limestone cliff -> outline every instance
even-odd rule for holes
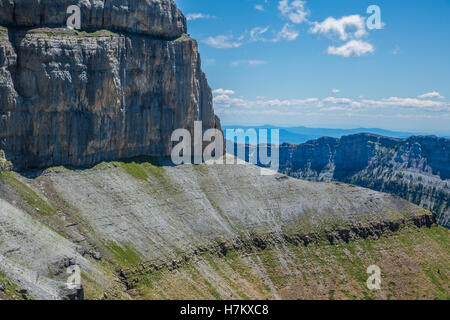
[[[7,160],[12,162],[16,169],[57,165],[87,166],[103,161],[140,155],[157,156],[168,156],[171,151],[170,135],[174,129],[184,128],[193,131],[193,121],[202,120],[205,128],[220,128],[220,123],[213,110],[211,92],[201,66],[197,43],[186,34],[186,19],[171,0],[89,1],[65,0],[61,1],[7,0],[0,2],[0,49],[0,149],[4,151]],[[66,29],[67,6],[77,4],[81,9],[81,31]]]
[[[171,0],[102,1],[98,0],[0,0],[0,90],[0,299],[234,299],[334,299],[449,298],[449,231],[435,225],[435,215],[395,196],[339,183],[317,183],[290,178],[284,175],[261,176],[259,167],[248,165],[171,165],[149,156],[118,161],[106,161],[140,155],[167,156],[171,150],[170,135],[175,128],[193,129],[194,120],[202,120],[205,128],[221,128],[212,108],[212,94],[201,68],[196,42],[187,35],[185,19]],[[382,268],[385,286],[379,291],[367,292],[367,266],[375,264]],[[64,28],[67,5],[80,5],[83,30],[75,31]],[[69,267],[78,266],[81,274],[81,286],[77,289],[67,287]],[[88,166],[99,162],[90,168],[74,168],[70,166]],[[326,145],[320,153],[328,154]]]
[[[284,144],[280,148],[280,171],[294,177],[318,181],[329,181],[336,180],[395,194],[424,207],[438,213],[440,222],[444,226],[450,227],[450,139],[431,137],[412,137],[408,139],[399,139],[367,134],[358,134],[343,137],[339,139],[326,137],[299,145]]]

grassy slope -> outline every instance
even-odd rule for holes
[[[245,254],[230,252],[224,257],[207,254],[202,255],[197,261],[184,264],[180,269],[158,271],[151,274],[137,276],[138,284],[130,292],[134,298],[151,299],[274,299],[274,293],[284,299],[450,299],[449,267],[450,239],[448,230],[438,226],[420,229],[410,226],[391,236],[384,236],[378,240],[368,239],[334,245],[323,243],[297,247],[288,244],[283,248],[272,247]],[[378,291],[369,291],[366,286],[367,275],[366,268],[374,263],[382,269],[382,289]]]
[[[119,276],[119,270],[139,270],[138,266],[146,263],[141,255],[133,249],[132,244],[103,243],[96,241],[97,249],[105,255],[101,262],[94,261],[103,272],[116,276],[116,280],[107,288],[101,286],[93,280],[83,276],[86,297],[91,299],[114,298],[159,299],[270,299],[276,297],[288,299],[450,299],[449,276],[450,247],[449,230],[435,226],[431,228],[419,228],[409,225],[396,233],[376,239],[363,239],[348,243],[341,242],[333,246],[327,242],[313,243],[306,247],[302,245],[298,247],[288,243],[279,243],[275,246],[271,245],[264,250],[229,251],[225,256],[209,253],[201,254],[176,266],[152,271],[145,269],[133,274],[127,274],[125,280]],[[20,181],[15,173],[1,172],[0,183],[7,185],[19,195],[29,207],[37,207],[41,209],[34,217],[52,224],[47,215],[55,217],[53,207],[59,207],[56,199],[51,199],[49,204],[28,186]],[[146,180],[151,176],[164,186],[168,183],[163,168],[146,163],[141,164],[116,162],[109,165],[121,167],[128,173],[131,179]],[[383,271],[382,291],[370,291],[366,288],[367,266],[377,264]],[[128,291],[123,283],[128,283]],[[102,165],[95,169],[101,169]]]
[[[311,244],[307,247],[303,246],[296,246],[287,243],[278,247],[271,246],[263,250],[256,249],[252,252],[229,252],[224,256],[205,253],[195,260],[183,263],[180,268],[130,276],[133,288],[129,292],[133,298],[144,299],[272,299],[276,296],[285,299],[450,299],[449,265],[450,251],[450,234],[448,230],[439,226],[419,229],[411,224],[397,233],[377,239],[362,239],[354,242],[331,245],[327,242]],[[379,292],[367,290],[367,267],[374,264],[382,269],[382,288]],[[143,169],[158,168],[147,164],[122,164],[126,171],[136,179],[146,179],[147,175]],[[122,263],[127,261],[137,263],[135,254],[128,248],[119,259]],[[163,175],[162,171],[157,171],[157,175]],[[115,256],[119,250],[114,250]]]
[[[29,299],[30,297],[21,293],[21,288],[15,283],[7,277],[4,273],[0,271],[0,287],[2,288],[0,291],[0,299],[13,300],[20,300]]]

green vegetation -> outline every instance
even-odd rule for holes
[[[147,180],[148,176],[146,172],[141,165],[140,165],[135,162],[123,163],[125,162],[120,162],[120,166],[125,169],[126,172],[135,178],[139,180]]]
[[[0,299],[17,300],[24,300],[24,296],[20,293],[20,288],[12,281],[2,272],[0,270],[0,284],[4,290],[0,290]],[[31,297],[27,297],[28,300]]]
[[[444,283],[448,283],[446,280],[444,280],[439,269],[434,270],[430,268],[425,267],[424,266],[423,271],[429,278],[431,282],[435,287],[436,290],[437,288],[437,293],[435,290],[435,299],[442,300],[449,300],[450,298],[450,293],[446,290],[441,282],[443,280],[447,282]],[[445,279],[447,278],[445,275]],[[447,284],[447,288],[448,290],[448,286]],[[440,277],[441,279],[437,278]]]
[[[133,249],[131,245],[124,243],[118,244],[115,242],[111,242],[104,246],[110,250],[121,267],[125,267],[126,268],[130,267],[134,267],[138,265],[143,261],[143,257],[138,252]]]
[[[149,192],[153,193],[157,190],[153,187],[158,184],[162,186],[165,192],[169,194],[174,197],[178,197],[180,193],[176,193],[179,188],[170,178],[169,176],[165,174],[165,170],[163,166],[158,165],[156,161],[152,159],[146,158],[137,158],[130,160],[110,163],[116,166],[121,167],[131,176],[138,180],[147,182],[149,187]]]
[[[185,34],[183,34],[178,38],[174,41],[177,42],[188,41],[192,40],[192,39],[189,34],[183,33]]]
[[[6,158],[5,154],[3,150],[0,150],[0,170],[9,170],[12,168],[12,164],[11,162],[6,160]],[[3,76],[0,72],[0,81],[4,81]]]
[[[153,159],[145,157],[140,158],[139,158],[128,159],[130,160],[119,161],[108,163],[103,162],[94,167],[96,169],[100,169],[109,167],[112,165],[117,167],[121,167],[130,175],[139,180],[144,180],[149,181],[149,175],[150,175],[157,179],[162,185],[166,185],[168,181],[163,167],[157,164],[156,165],[157,161]]]
[[[108,36],[113,36],[117,34],[113,32],[108,30],[98,30],[90,32],[88,31],[73,30],[62,28],[36,28],[28,31],[29,34],[37,34],[48,37],[72,37],[83,38],[87,37]]]
[[[329,295],[328,299],[331,300],[335,300],[335,290],[329,290]]]
[[[0,182],[4,183],[10,187],[32,208],[37,210],[40,215],[46,216],[55,214],[56,210],[51,206],[34,191],[24,183],[20,181],[15,177],[16,173],[7,171],[0,171]]]
[[[105,291],[109,297],[125,296],[129,298],[172,299],[272,299],[274,290],[281,298],[289,299],[450,299],[449,278],[449,266],[450,240],[449,231],[441,227],[419,228],[410,223],[395,232],[388,232],[378,238],[374,237],[348,241],[331,241],[325,237],[324,225],[327,233],[341,231],[346,223],[338,213],[327,215],[326,219],[313,221],[317,212],[310,211],[301,221],[295,221],[283,229],[285,239],[257,230],[248,235],[239,228],[239,223],[233,226],[241,238],[235,242],[217,236],[216,242],[208,244],[194,252],[174,251],[172,256],[162,261],[149,261],[137,250],[132,242],[109,241],[96,238],[96,245],[105,258],[99,261],[92,259],[93,264],[113,279],[113,289],[106,288],[87,275],[82,274],[87,298],[103,298]],[[137,158],[127,161],[102,163],[89,170],[102,170],[108,168],[126,180],[130,180],[153,193],[158,192],[176,203],[184,194],[172,191],[179,187],[171,176],[171,171],[148,159]],[[1,171],[0,182],[16,193],[28,204],[34,208],[38,207],[41,214],[54,209],[24,183],[37,184],[12,172]],[[220,213],[221,198],[214,193],[210,167],[201,165],[194,167],[196,180],[213,207]],[[382,273],[382,291],[367,290],[367,267],[374,264],[380,266]],[[312,242],[305,245],[300,236],[306,230]],[[61,202],[52,195],[52,203],[60,210]],[[78,221],[84,228],[88,228],[88,221]],[[57,220],[57,214],[44,221]],[[59,166],[50,170],[67,170]],[[41,178],[52,179],[53,174]],[[220,250],[225,242],[227,250]],[[255,244],[255,238],[262,240]],[[86,233],[94,234],[93,229]],[[300,241],[294,241],[297,235]]]
[[[102,30],[98,30],[91,32],[76,30],[74,30],[78,37],[82,37],[99,36],[113,36],[117,35],[117,34],[109,30],[103,29]]]
[[[153,177],[157,178],[160,182],[165,180],[166,179],[165,172],[164,168],[162,166],[158,166],[148,162],[144,162],[142,165],[148,173],[150,173]]]
[[[0,41],[3,40],[8,40],[8,32],[7,28],[0,25]]]
[[[69,29],[59,28],[52,29],[50,28],[36,28],[34,29],[28,30],[28,34],[35,35],[39,35],[49,37],[70,37],[75,35],[74,31]]]

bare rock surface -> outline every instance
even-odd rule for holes
[[[0,6],[7,7],[11,10],[1,9],[0,26],[0,149],[16,169],[39,168],[57,165],[89,166],[99,162],[142,155],[153,156],[170,156],[172,145],[170,138],[173,130],[181,128],[193,131],[194,121],[202,121],[204,129],[220,128],[220,123],[213,110],[211,90],[202,69],[196,41],[185,34],[185,19],[171,0],[136,0],[132,1],[80,1],[84,19],[88,24],[83,24],[80,32],[62,27],[65,6],[74,1],[2,1]]]
[[[130,274],[150,272],[166,268],[173,269],[205,252],[225,255],[231,251],[241,252],[255,248],[262,250],[273,245],[282,246],[286,243],[301,245],[323,240],[331,243],[346,242],[361,238],[376,237],[394,232],[409,223],[422,227],[434,225],[433,216],[427,211],[394,196],[344,184],[311,182],[288,178],[279,179],[283,175],[261,176],[259,167],[248,165],[207,165],[161,166],[139,161],[123,163],[117,162],[103,163],[91,169],[71,170],[60,167],[32,174],[7,173],[10,179],[1,179],[0,212],[0,269],[29,290],[32,296],[40,298],[64,298],[67,294],[59,289],[66,279],[65,268],[77,263],[92,283],[106,291],[114,286],[111,277],[119,275],[129,289],[134,285],[128,282]],[[43,209],[37,211],[28,204],[36,203],[45,208],[41,201],[56,210],[46,215]],[[120,256],[119,264],[105,269],[103,261],[114,262]],[[79,252],[91,252],[91,256],[83,255]],[[77,227],[78,235],[70,232]],[[64,214],[57,214],[58,210],[64,210]],[[97,261],[99,251],[103,257]]]
[[[335,180],[350,183],[384,192],[395,194],[427,209],[433,210],[438,214],[440,223],[444,226],[450,227],[450,139],[427,136],[420,136],[401,139],[386,137],[370,134],[358,134],[345,136],[340,139],[326,137],[298,145],[284,144],[280,146],[280,171],[293,177],[317,181],[331,181]]]
[[[394,265],[409,259],[398,255],[410,254],[416,261],[429,254],[431,258],[411,264],[430,297],[447,295],[448,289],[429,290],[437,278],[432,273],[431,283],[426,277],[436,270],[448,270],[448,234],[437,227],[432,213],[397,197],[345,184],[302,181],[282,175],[262,176],[258,167],[249,165],[193,165],[173,166],[155,162],[153,157],[167,157],[173,148],[169,140],[173,129],[183,128],[192,131],[196,120],[203,121],[203,128],[221,128],[213,110],[211,90],[202,71],[196,42],[187,35],[185,19],[171,0],[100,1],[0,0],[0,270],[1,298],[70,299],[196,298],[262,298],[303,297],[334,296],[333,283],[321,283],[314,275],[330,274],[328,282],[341,275],[354,281],[348,289],[358,293],[365,286],[365,265],[377,257],[378,252],[369,252],[374,240],[403,231],[401,241],[394,245],[409,244],[402,250],[393,249],[383,241],[377,242],[390,270],[397,270],[392,278],[411,284],[417,275],[408,277]],[[344,268],[344,259],[335,254],[342,245],[361,239],[366,261],[357,261],[351,246],[342,254],[356,260],[345,272],[324,269],[314,261]],[[65,29],[66,7],[72,4],[80,5],[82,15],[82,31]],[[80,267],[82,288],[67,288],[68,268]],[[306,278],[297,267],[301,264],[312,279],[311,290],[298,280]],[[290,289],[274,273],[288,275]],[[422,242],[411,244],[410,237],[421,235]],[[429,253],[420,246],[431,243]],[[149,156],[120,161],[116,159]],[[408,288],[404,290],[410,296],[414,291]],[[340,263],[329,263],[335,257]],[[430,269],[422,270],[422,262]]]
[[[79,0],[1,0],[0,5],[0,25],[11,27],[65,27],[68,17],[67,8],[72,5],[77,5],[81,10],[81,23],[84,29],[108,29],[132,33],[137,33],[155,37],[176,39],[186,32],[186,19],[176,6],[172,0]]]
[[[76,252],[76,245],[55,232],[50,228],[37,221],[24,211],[13,206],[4,200],[0,198],[0,270],[21,287],[26,289],[31,296],[42,299],[65,299],[66,283],[69,276],[66,271],[69,266],[79,264],[85,273],[101,279],[101,272],[93,269],[89,262]]]

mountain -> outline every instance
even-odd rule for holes
[[[118,162],[102,163],[90,169],[75,170],[58,167],[24,173],[0,172],[0,283],[6,284],[6,295],[0,291],[0,298],[66,299],[76,297],[90,299],[309,299],[420,299],[448,298],[449,293],[446,280],[449,275],[449,231],[436,225],[430,212],[397,197],[345,184],[308,182],[278,174],[274,176],[262,176],[258,167],[250,165],[189,165],[175,166],[143,158]],[[366,288],[367,266],[377,264],[383,271],[383,290],[371,291]],[[79,264],[84,292],[69,292],[65,287],[67,277],[66,268]]]
[[[261,130],[266,129],[279,129],[279,142],[280,144],[284,143],[299,144],[312,140],[318,139],[322,137],[328,137],[341,138],[342,136],[361,133],[368,133],[399,138],[407,138],[414,135],[413,133],[391,131],[382,129],[374,128],[339,129],[319,128],[297,127],[279,127],[267,125],[253,127],[239,126],[227,125],[223,126],[224,130],[229,129],[242,129],[245,131],[249,129]],[[256,145],[259,141],[249,141],[248,143]],[[270,136],[269,137],[267,143],[271,143]],[[230,136],[228,139],[232,139]]]
[[[438,214],[440,223],[450,228],[450,139],[420,136],[403,139],[392,138],[369,134],[358,134],[341,137],[341,139],[325,137],[298,145],[284,144],[280,146],[280,171],[294,177],[317,181],[340,181],[398,195],[412,202],[434,211]]]
[[[436,224],[436,217],[432,212],[393,195],[341,183],[304,181],[279,174],[264,176],[258,166],[231,164],[174,165],[168,158],[173,146],[170,140],[172,130],[182,128],[191,131],[196,120],[202,120],[204,129],[221,127],[212,107],[212,94],[202,70],[196,42],[186,34],[186,20],[172,0],[128,0],[120,1],[86,0],[0,0],[0,101],[0,299],[390,299],[449,299],[449,231]],[[81,6],[82,31],[65,29],[67,5]],[[367,288],[367,267],[378,265],[382,271],[382,288],[374,292]],[[442,154],[428,163],[442,165]]]
[[[128,0],[118,7],[112,1],[47,1],[0,1],[0,49],[0,146],[7,160],[11,161],[16,169],[39,168],[55,165],[89,166],[102,161],[138,155],[157,156],[170,156],[172,145],[169,140],[174,129],[183,128],[192,132],[195,120],[203,122],[204,129],[220,127],[220,123],[213,110],[211,90],[202,71],[197,43],[186,34],[186,19],[171,0]],[[66,11],[70,4],[78,4],[81,9],[82,31],[66,29]]]

